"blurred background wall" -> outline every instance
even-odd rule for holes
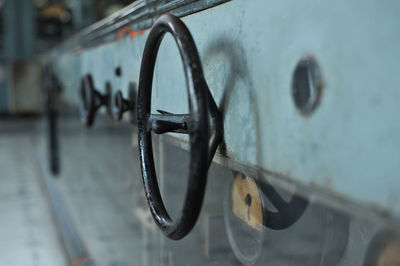
[[[83,28],[111,14],[134,1],[131,0],[31,0],[0,0],[0,114],[4,115],[17,114],[34,114],[40,112],[41,101],[39,97],[42,84],[42,74],[41,67],[37,60],[40,55]]]

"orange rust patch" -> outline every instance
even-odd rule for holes
[[[117,31],[117,38],[118,40],[123,38],[128,35],[128,34],[131,30],[131,26],[128,25],[128,26],[123,27]]]
[[[145,30],[140,30],[136,31],[132,31],[129,33],[130,39],[132,39],[136,36],[139,35],[143,35],[145,32]]]
[[[81,257],[76,257],[72,258],[71,263],[72,261],[72,265],[78,265],[83,264],[87,260],[86,256],[79,256]]]
[[[131,30],[131,26],[125,26],[117,31],[117,40],[119,40],[128,36],[132,39],[136,37],[135,36],[144,34],[145,32],[145,30]]]

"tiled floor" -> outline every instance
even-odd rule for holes
[[[59,130],[61,173],[56,179],[49,174],[47,158],[47,142],[46,121],[19,120],[0,120],[0,265],[34,266],[55,266],[71,264],[80,266],[193,265],[242,265],[237,258],[243,250],[251,257],[259,256],[255,265],[357,265],[363,260],[371,239],[382,227],[360,217],[325,206],[313,198],[302,215],[294,224],[283,230],[275,230],[264,226],[262,233],[253,230],[232,214],[229,205],[231,201],[231,189],[234,173],[223,165],[213,164],[208,173],[207,188],[200,216],[194,228],[184,239],[177,241],[170,240],[163,236],[153,222],[144,195],[139,163],[135,129],[127,123],[115,123],[109,120],[97,120],[95,126],[89,130],[83,127],[78,117],[70,115],[59,120]],[[167,209],[173,218],[179,217],[186,191],[187,181],[188,152],[170,143],[165,136],[154,139],[155,162],[162,195]],[[269,190],[259,188],[263,201],[271,208]],[[279,194],[289,197],[294,192],[275,187]],[[273,187],[261,175],[256,182]],[[241,245],[242,250],[232,244],[232,239]]]
[[[157,231],[147,209],[142,186],[138,162],[137,151],[132,151],[132,125],[125,126],[120,123],[115,124],[97,120],[93,128],[89,129],[83,126],[78,116],[65,117],[59,121],[60,161],[60,175],[56,178],[52,178],[45,173],[45,179],[51,195],[58,194],[57,198],[51,197],[51,202],[56,205],[54,213],[60,216],[61,229],[68,248],[69,257],[85,257],[95,265],[103,266],[159,265],[154,261],[158,258],[156,245],[157,241],[149,238],[158,236]],[[45,122],[41,121],[38,125],[40,128],[35,142],[40,160],[40,166],[44,165],[44,171],[48,170],[47,159]],[[153,244],[150,248],[142,239],[146,237]],[[60,212],[60,201],[63,206],[64,211]]]
[[[66,257],[59,236],[58,231],[53,221],[45,194],[41,184],[41,180],[32,139],[34,120],[19,120],[1,119],[0,124],[0,239],[0,265],[51,266],[66,265]]]

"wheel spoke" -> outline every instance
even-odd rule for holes
[[[188,134],[189,115],[185,114],[170,114],[165,112],[161,115],[157,114],[151,114],[149,118],[147,123],[149,130],[150,130],[157,134],[161,134],[169,132]]]

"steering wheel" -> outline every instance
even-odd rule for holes
[[[94,122],[96,113],[101,106],[106,106],[109,114],[111,109],[111,88],[108,82],[106,85],[106,90],[105,94],[101,94],[99,91],[94,88],[93,79],[90,74],[86,74],[81,80],[80,93],[80,112],[82,121],[87,127],[91,127]]]
[[[183,22],[173,15],[167,14],[161,16],[155,23],[149,33],[145,46],[141,64],[139,83],[137,111],[138,125],[138,137],[142,175],[146,197],[154,220],[159,227],[167,237],[177,240],[182,238],[189,233],[194,226],[200,213],[205,191],[208,169],[222,137],[222,116],[210,92],[203,73],[202,66],[194,41],[189,31]],[[171,219],[166,209],[159,190],[154,164],[151,136],[152,132],[158,134],[169,132],[189,134],[190,155],[189,172],[187,190],[181,216],[175,220]],[[156,59],[160,44],[166,33],[171,33],[179,49],[181,58],[183,62],[188,94],[189,114],[173,114],[163,111],[158,111],[162,114],[150,114],[151,108],[151,99],[153,76]]]

